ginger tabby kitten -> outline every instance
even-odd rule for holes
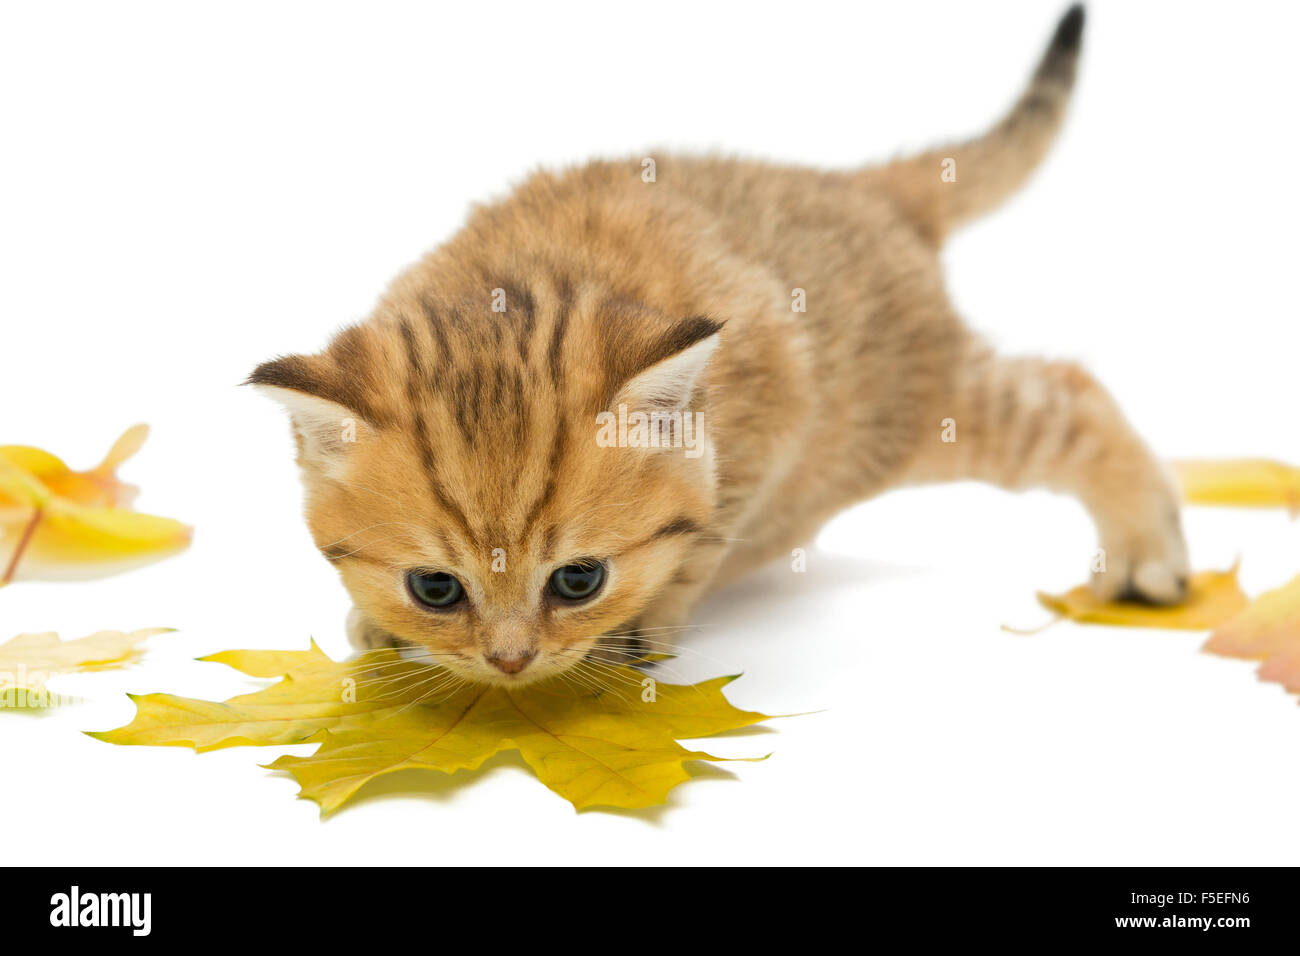
[[[830,173],[725,159],[658,156],[653,183],[638,159],[535,174],[505,200],[477,208],[460,232],[395,281],[368,320],[339,334],[322,354],[279,358],[259,366],[249,379],[287,405],[295,429],[311,534],[354,598],[348,633],[358,647],[394,644],[476,682],[517,683],[543,678],[587,658],[640,652],[680,629],[703,594],[808,540],[837,511],[884,490],[911,483],[975,479],[1010,488],[1045,487],[1076,494],[1095,519],[1109,570],[1094,579],[1102,594],[1174,603],[1184,595],[1187,565],[1175,488],[1104,388],[1074,364],[997,356],[953,314],[936,254],[946,233],[1003,200],[1027,178],[1062,123],[1081,45],[1083,12],[1075,7],[1063,18],[1026,92],[1003,120],[981,138],[875,168]],[[957,441],[940,440],[945,418],[956,422]],[[940,175],[946,157],[956,160],[956,182]],[[806,294],[806,312],[793,311],[799,288]]]

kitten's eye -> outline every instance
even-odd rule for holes
[[[556,570],[550,578],[550,585],[553,592],[563,598],[573,601],[585,600],[595,595],[602,585],[605,575],[605,566],[599,562],[585,562],[567,565]]]
[[[462,585],[457,578],[444,572],[410,571],[407,575],[408,587],[415,598],[421,603],[430,607],[445,608],[455,604],[462,599],[464,593]]]

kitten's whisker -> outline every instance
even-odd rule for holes
[[[570,670],[574,677],[600,693],[610,692],[614,690],[613,686],[602,679],[598,672],[585,670],[583,661]]]
[[[386,521],[373,524],[364,528],[358,529],[334,541],[318,546],[321,548],[328,548],[338,546],[350,538],[375,528],[396,525],[400,526],[417,528],[419,527],[407,522],[391,521]]]
[[[395,688],[386,694],[369,695],[370,699],[376,699],[387,700],[404,694],[431,682],[436,681],[449,674],[454,673],[451,669],[439,666],[428,666],[414,669],[409,672],[385,678],[378,679],[377,684],[379,689],[390,687]]]
[[[469,683],[458,676],[454,680],[450,690],[440,698],[432,703],[441,703],[448,700],[463,689],[463,685]],[[443,687],[440,687],[418,698],[397,712],[398,716],[412,706],[429,702],[429,698],[435,693]]]
[[[636,665],[654,666],[657,673],[676,681],[681,681],[684,686],[689,679],[685,674],[668,666],[663,662],[630,662],[623,660],[595,657],[589,654],[583,661],[590,663],[597,663],[607,667],[624,668],[632,669],[646,676],[654,676],[641,669]]]
[[[621,693],[622,688],[610,681],[607,675],[595,668],[584,670],[581,665],[574,670],[580,677],[593,686],[602,694],[609,694],[624,703],[628,703],[628,698]],[[635,686],[640,686],[638,682]]]
[[[402,656],[392,659],[377,661],[369,661],[362,659],[354,660],[348,663],[355,669],[367,669],[396,666],[412,663],[418,663],[438,657],[464,657],[456,652],[436,652],[429,650],[422,650],[418,656]]]
[[[441,669],[444,665],[438,662],[403,662],[404,666],[397,673],[393,673],[393,666],[383,666],[355,672],[364,675],[366,679],[358,681],[359,685],[378,680],[390,680],[400,678],[410,673],[426,673],[432,670]]]
[[[425,693],[415,698],[399,710],[395,716],[406,712],[411,707],[426,702],[434,694],[449,687],[451,688],[447,694],[437,702],[448,699],[460,690],[460,685],[467,682],[458,675],[448,671],[441,681],[437,682]]]
[[[446,669],[435,667],[421,669],[383,677],[377,677],[356,683],[356,687],[387,687],[417,678],[424,678],[435,672],[441,671]]]
[[[641,651],[640,657],[645,658],[652,654],[666,654],[674,658],[698,660],[718,664],[724,663],[712,656],[690,646],[635,638],[631,638],[627,644],[621,644],[608,641],[597,644],[595,648],[599,649],[631,654]],[[663,666],[664,661],[645,661]]]
[[[582,663],[590,668],[589,673],[600,675],[603,680],[607,681],[607,686],[612,688],[616,683],[628,687],[641,687],[643,682],[623,672],[621,667],[611,667],[603,662],[588,660]]]
[[[683,689],[691,689],[702,699],[707,699],[707,695],[694,684],[690,683],[680,675],[667,674],[670,678],[674,678],[672,686]],[[610,665],[606,663],[593,661],[589,658],[583,662],[595,666],[602,666],[608,668]],[[642,685],[638,682],[635,682],[638,687]]]

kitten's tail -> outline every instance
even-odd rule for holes
[[[882,183],[908,215],[936,245],[954,228],[996,206],[1020,187],[1047,152],[1063,120],[1075,77],[1085,17],[1082,4],[1076,4],[1063,16],[1026,90],[1009,113],[988,132],[973,140],[933,150],[874,169],[868,174]]]

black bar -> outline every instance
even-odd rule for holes
[[[357,938],[373,947],[425,939],[431,947],[480,932],[486,941],[567,945],[585,937],[604,950],[620,938],[639,949],[669,942],[694,923],[733,944],[737,934],[791,932],[807,944],[824,945],[828,928],[840,928],[863,941],[890,939],[1013,942],[1133,941],[1181,946],[1197,939],[1232,947],[1266,942],[1293,945],[1300,899],[1293,869],[868,869],[836,873],[761,872],[729,874],[712,867],[666,873],[585,874],[579,867],[557,877],[525,872],[508,874],[449,868],[295,868],[89,869],[14,866],[9,862],[10,889],[0,895],[0,925],[10,952],[23,940],[136,943],[196,941],[204,944],[268,942],[267,928],[279,927],[295,949]],[[117,926],[65,926],[75,885],[86,923],[92,910],[118,922]]]

